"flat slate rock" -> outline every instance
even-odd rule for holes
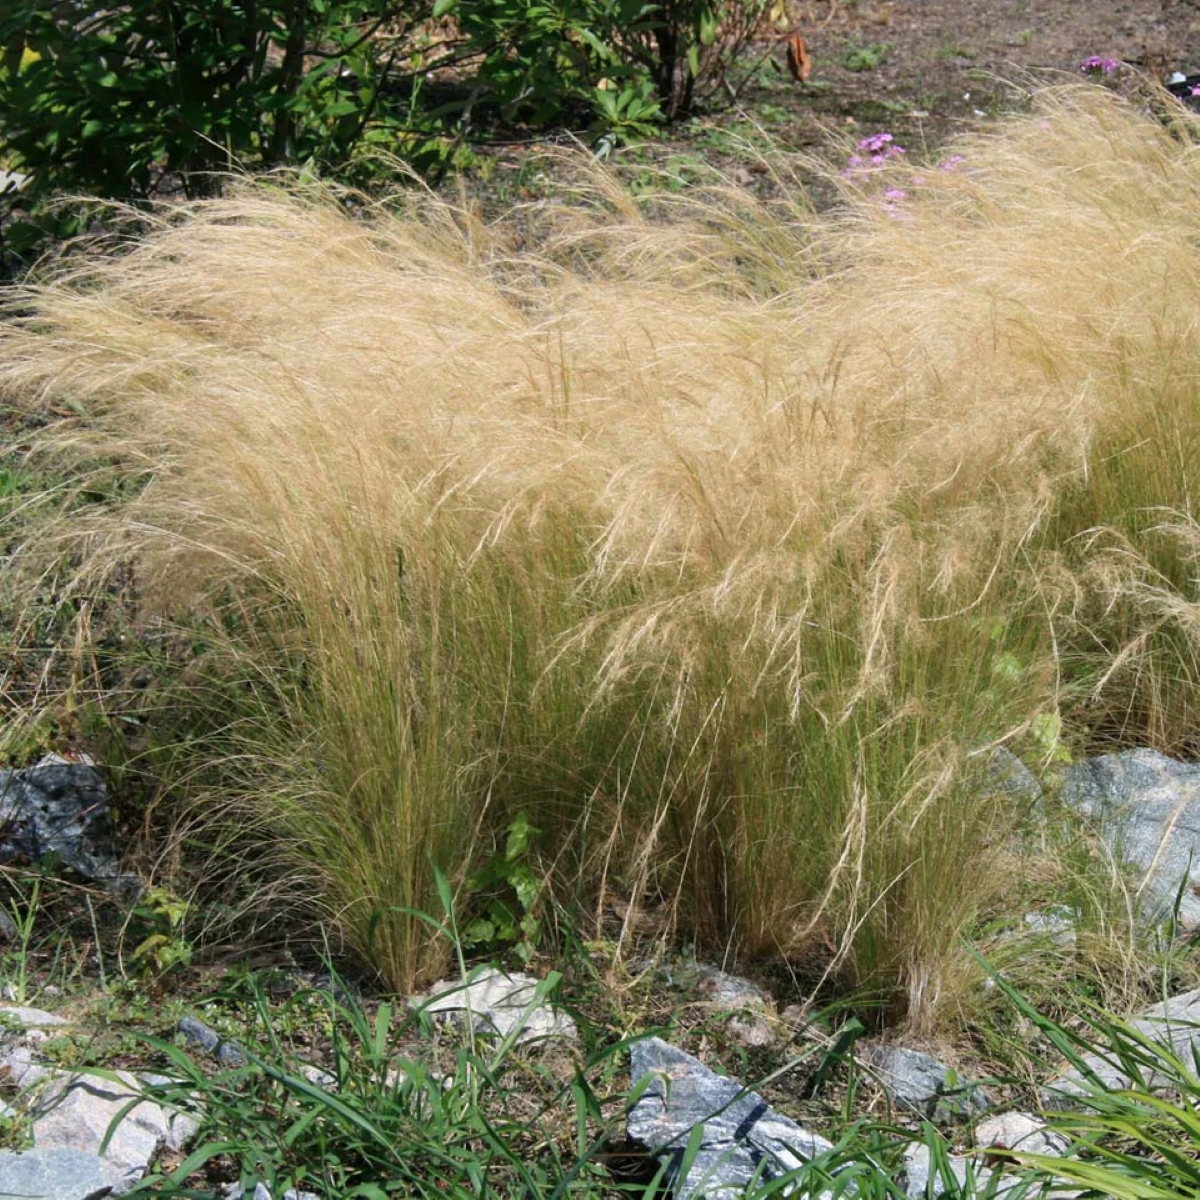
[[[998,1147],[1036,1155],[1060,1157],[1066,1154],[1070,1147],[1070,1139],[1065,1135],[1049,1128],[1046,1121],[1033,1114],[1019,1111],[1011,1111],[990,1117],[980,1122],[974,1129],[975,1146],[985,1150]]]
[[[1051,1193],[1043,1186],[1030,1191],[1026,1183],[1016,1174],[999,1174],[982,1163],[977,1154],[967,1158],[956,1155],[947,1155],[947,1163],[951,1177],[948,1181],[942,1173],[935,1172],[929,1147],[919,1142],[910,1145],[905,1152],[903,1162],[904,1195],[911,1200],[931,1200],[944,1196],[956,1200],[963,1196],[986,1198],[994,1200],[1010,1197],[1014,1200],[1032,1200],[1052,1194],[1061,1200],[1081,1195],[1075,1191],[1056,1190]]]
[[[111,1079],[92,1074],[56,1074],[38,1095],[32,1125],[33,1140],[37,1150],[79,1151],[99,1156],[117,1194],[137,1183],[163,1146],[178,1152],[195,1133],[198,1125],[191,1116],[167,1110],[149,1098],[129,1106],[146,1092],[142,1082],[126,1072],[114,1072]]]
[[[572,1018],[554,1008],[546,998],[538,999],[538,979],[519,973],[510,974],[488,967],[469,977],[465,984],[447,980],[434,986],[424,1001],[414,1001],[418,1006],[436,1018],[452,1021],[461,1025],[473,1024],[477,1031],[494,1033],[502,1038],[512,1037],[515,1045],[552,1038],[574,1038],[577,1031]]]
[[[1145,748],[1091,758],[1068,769],[1063,776],[1062,798],[1097,823],[1101,835],[1114,854],[1140,875],[1143,913],[1153,921],[1170,916],[1178,896],[1180,921],[1187,927],[1200,927],[1200,897],[1194,889],[1200,887],[1200,766],[1182,763]]]
[[[736,1200],[749,1182],[774,1180],[833,1148],[831,1143],[773,1110],[758,1094],[748,1091],[729,1078],[717,1075],[689,1054],[657,1038],[645,1038],[630,1045],[630,1069],[633,1088],[644,1088],[628,1116],[628,1137],[647,1147],[667,1163],[667,1178],[679,1200],[703,1196],[712,1200]],[[699,1150],[682,1179],[683,1161],[692,1131],[697,1126],[704,1128]]]
[[[18,1026],[22,1029],[60,1028],[68,1026],[72,1023],[62,1016],[39,1009],[15,1004],[0,1004],[0,1026],[9,1025]]]
[[[990,1106],[990,1098],[978,1084],[957,1077],[951,1068],[924,1052],[897,1046],[876,1046],[868,1052],[867,1059],[876,1073],[880,1083],[894,1103],[937,1124],[967,1120],[986,1111]]]
[[[113,1182],[102,1161],[97,1155],[75,1150],[0,1151],[0,1200],[98,1200],[111,1194]]]
[[[1193,1062],[1193,1051],[1200,1052],[1200,988],[1149,1007],[1128,1025],[1145,1037],[1160,1043],[1190,1068]],[[1045,1110],[1069,1110],[1085,1107],[1087,1097],[1093,1093],[1097,1085],[1108,1091],[1128,1089],[1134,1081],[1114,1052],[1086,1054],[1082,1060],[1096,1080],[1093,1084],[1085,1083],[1085,1074],[1074,1068],[1040,1089],[1039,1098]],[[1145,1086],[1153,1090],[1166,1090],[1171,1085],[1168,1077],[1149,1071],[1144,1078]]]

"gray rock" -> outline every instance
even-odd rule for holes
[[[98,1200],[111,1194],[113,1181],[98,1155],[81,1151],[56,1149],[19,1152],[0,1150],[0,1200]]]
[[[460,1025],[473,1025],[476,1031],[495,1033],[502,1038],[513,1037],[514,1045],[550,1038],[574,1038],[577,1029],[570,1017],[556,1010],[544,1000],[537,1001],[538,980],[520,973],[510,975],[491,967],[470,975],[466,984],[445,981],[433,987],[425,1000],[413,1000],[414,1004],[437,1018],[448,1020]]]
[[[747,1048],[763,1048],[773,1045],[776,1040],[776,1031],[764,1012],[750,1011],[730,1017],[724,1025],[734,1039]]]
[[[23,1029],[35,1029],[58,1028],[69,1026],[71,1022],[61,1016],[36,1008],[13,1004],[0,1004],[0,1025],[16,1025]]]
[[[1076,943],[1076,930],[1075,921],[1070,910],[1064,907],[1058,906],[1024,914],[1023,924],[1028,934],[1063,948],[1073,948]]]
[[[696,991],[702,999],[722,1008],[763,1008],[767,1003],[766,994],[752,981],[743,977],[727,973],[711,965],[697,963],[695,969],[697,978]]]
[[[897,1046],[878,1046],[868,1051],[867,1057],[885,1091],[895,1103],[935,1123],[946,1123],[957,1120],[966,1120],[987,1110],[990,1106],[990,1100],[985,1091],[975,1083],[957,1077],[952,1069],[926,1053]]]
[[[1141,749],[1097,757],[1071,767],[1064,775],[1062,793],[1065,800],[1094,821],[1113,854],[1136,870],[1139,878],[1143,911],[1151,921],[1169,916],[1179,895],[1179,918],[1186,927],[1200,926],[1200,898],[1195,889],[1200,886],[1200,767],[1181,763],[1151,750]]]
[[[922,1200],[944,1196],[958,1197],[965,1196],[991,1197],[995,1200],[1008,1196],[1029,1198],[1046,1194],[1044,1190],[1030,1192],[1024,1191],[1025,1185],[1018,1177],[992,1179],[996,1173],[980,1162],[977,1156],[967,1159],[955,1156],[948,1156],[948,1165],[954,1182],[949,1185],[941,1174],[934,1175],[931,1151],[925,1143],[914,1143],[906,1149],[903,1161],[905,1195],[912,1200]],[[1059,1191],[1053,1194],[1062,1197],[1078,1195]]]
[[[646,1146],[667,1163],[667,1176],[679,1200],[702,1196],[715,1200],[735,1200],[751,1180],[771,1181],[832,1149],[831,1143],[773,1110],[761,1097],[740,1087],[735,1081],[715,1074],[689,1054],[655,1037],[636,1041],[629,1047],[632,1087],[645,1086],[628,1116],[628,1137]],[[703,1127],[701,1146],[684,1177],[679,1178],[692,1129]]]
[[[126,877],[121,876],[113,838],[103,775],[90,763],[69,763],[53,758],[21,771],[0,770],[0,863],[20,859],[37,862],[52,854],[83,877],[118,887]]]
[[[64,1018],[39,1009],[17,1005],[0,1005],[0,1075],[8,1085],[21,1089],[27,1089],[47,1078],[51,1073],[42,1063],[37,1054],[38,1046],[72,1024]]]
[[[951,1190],[940,1175],[930,1181],[933,1175],[932,1154],[926,1143],[913,1143],[908,1146],[903,1156],[903,1170],[906,1196],[917,1200],[927,1197],[939,1197]],[[966,1185],[968,1170],[966,1162],[959,1158],[950,1157],[949,1166],[956,1185],[955,1193]]]
[[[177,1023],[176,1030],[190,1047],[214,1057],[224,1066],[234,1069],[247,1065],[248,1059],[244,1051],[235,1043],[226,1039],[196,1018],[185,1016]]]
[[[643,958],[631,961],[629,970],[636,974],[652,973],[656,982],[683,993],[685,1000],[694,999],[712,1009],[727,1013],[725,1027],[740,1044],[752,1048],[769,1046],[776,1041],[777,1033],[773,1019],[774,1005],[769,995],[749,979],[728,973],[714,966],[686,959],[674,962],[656,962]]]
[[[1069,1137],[1048,1128],[1046,1122],[1031,1114],[1015,1111],[990,1117],[977,1125],[974,1131],[975,1144],[982,1149],[998,1147],[1031,1154],[1057,1157],[1066,1154],[1070,1144]]]
[[[322,1200],[317,1194],[305,1191],[298,1191],[294,1189],[290,1189],[283,1194],[283,1200]],[[247,1195],[244,1186],[239,1183],[231,1185],[224,1190],[224,1200],[242,1200]],[[273,1200],[272,1193],[265,1183],[258,1182],[251,1194],[251,1200]]]
[[[1150,1007],[1128,1024],[1140,1034],[1161,1044],[1190,1068],[1193,1061],[1193,1051],[1200,1052],[1200,988]],[[1040,1089],[1039,1096],[1043,1108],[1049,1110],[1068,1110],[1086,1107],[1086,1099],[1095,1089],[1085,1082],[1085,1074],[1074,1068]],[[1114,1052],[1099,1052],[1084,1056],[1084,1062],[1101,1087],[1109,1091],[1127,1089],[1135,1082]],[[1171,1086],[1168,1077],[1152,1070],[1144,1072],[1144,1084],[1153,1091],[1166,1090]]]
[[[1083,1193],[1047,1184],[1029,1192],[1017,1171],[1006,1175],[987,1164],[986,1149],[1003,1148],[1039,1155],[1062,1156],[1069,1148],[1069,1139],[1048,1129],[1045,1122],[1030,1114],[1012,1112],[988,1118],[976,1127],[975,1140],[980,1152],[967,1156],[947,1154],[947,1163],[954,1182],[949,1185],[941,1174],[934,1175],[931,1150],[926,1143],[912,1143],[906,1148],[903,1161],[905,1195],[913,1200],[927,1200],[945,1195],[956,1197],[960,1195],[1001,1198],[1023,1196],[1030,1200],[1052,1194],[1065,1200]]]
[[[300,1066],[299,1073],[306,1081],[325,1090],[332,1090],[336,1088],[337,1079],[334,1074],[319,1067],[314,1064],[307,1063]]]
[[[100,1155],[116,1194],[122,1194],[138,1182],[162,1146],[179,1151],[194,1134],[198,1126],[190,1116],[165,1110],[150,1098],[142,1099],[146,1090],[139,1080],[125,1072],[115,1072],[112,1079],[93,1074],[54,1076],[38,1097],[31,1129],[37,1150],[71,1150]]]
[[[1073,765],[1063,774],[1062,798],[1078,808],[1095,816],[1098,809],[1112,802],[1125,802],[1138,792],[1176,782],[1196,779],[1198,769],[1149,749],[1142,748],[1095,757]]]
[[[0,1025],[18,1025],[25,1030],[55,1030],[71,1024],[65,1017],[55,1013],[47,1013],[44,1009],[27,1007],[23,1004],[0,1004]]]
[[[18,1044],[7,1047],[0,1056],[0,1070],[6,1083],[20,1089],[27,1089],[37,1084],[48,1077],[50,1072],[37,1057],[33,1048],[26,1044]]]
[[[997,746],[992,752],[989,764],[990,783],[996,792],[1001,792],[1032,805],[1040,804],[1044,798],[1041,786],[1037,778],[1016,755],[1003,746]]]
[[[775,1031],[769,1019],[771,1002],[766,993],[749,979],[727,973],[713,966],[697,963],[696,968],[696,992],[704,1001],[721,1010],[737,1010],[726,1020],[726,1028],[742,1045],[753,1048],[769,1046],[776,1040]]]

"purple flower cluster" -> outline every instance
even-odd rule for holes
[[[895,144],[893,135],[888,132],[881,132],[860,140],[858,147],[859,151],[869,155],[872,163],[876,165],[880,164],[891,158],[905,154],[905,148]]]
[[[1096,55],[1091,55],[1080,66],[1080,71],[1085,74],[1099,74],[1110,75],[1114,73],[1120,65],[1117,60]]]
[[[858,144],[858,153],[849,156],[847,167],[842,171],[842,175],[850,175],[862,169],[871,169],[882,165],[890,159],[906,154],[905,148],[895,144],[893,135],[888,132],[881,132],[862,139]]]
[[[858,153],[852,154],[841,174],[847,177],[862,176],[905,154],[905,148],[896,144],[894,137],[890,132],[881,132],[862,139],[857,146]],[[883,209],[895,220],[912,220],[912,214],[906,211],[905,201],[909,199],[909,192],[895,185],[886,188],[882,193]],[[956,154],[938,163],[939,170],[955,173],[965,161],[964,156]],[[913,175],[911,181],[913,186],[920,187],[927,183],[924,175]],[[887,176],[879,180],[881,187]]]

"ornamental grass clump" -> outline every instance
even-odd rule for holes
[[[963,142],[953,172],[888,160],[870,189],[831,170],[845,203],[827,217],[725,188],[639,205],[610,176],[587,175],[569,198],[490,229],[446,201],[418,197],[357,213],[313,184],[236,183],[224,198],[156,210],[137,238],[76,255],[13,294],[0,350],[0,386],[11,403],[75,413],[50,426],[57,448],[141,475],[135,496],[73,521],[94,569],[132,563],[146,610],[203,631],[204,653],[186,676],[225,713],[174,757],[181,781],[222,763],[218,794],[303,866],[331,918],[395,988],[410,988],[444,962],[445,942],[413,913],[432,908],[435,866],[462,886],[522,814],[534,828],[545,894],[599,913],[610,896],[655,906],[701,940],[834,973],[919,1020],[939,1012],[971,974],[960,938],[1004,883],[993,869],[1022,813],[989,779],[990,750],[1001,742],[1036,757],[1047,720],[1074,714],[1081,737],[1136,732],[1174,749],[1184,733],[1164,705],[1195,706],[1191,494],[1196,404],[1200,180],[1190,142],[1103,90],[1084,85],[1039,96],[1034,112]],[[875,195],[881,185],[906,192],[902,222]]]

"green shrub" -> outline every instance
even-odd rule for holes
[[[417,0],[339,0],[331,4],[300,0],[247,4],[243,0],[139,2],[98,11],[19,0],[0,19],[0,40],[8,69],[0,78],[0,137],[20,168],[31,173],[35,192],[49,188],[93,191],[107,197],[146,197],[158,187],[163,173],[176,177],[190,196],[213,188],[212,172],[285,163],[344,161],[378,117],[379,90],[385,63],[403,53],[400,37],[378,37],[385,28],[409,27],[426,13]]]
[[[771,6],[770,0],[556,0],[537,4],[526,0],[484,0],[449,6],[484,58],[480,73],[507,114],[540,123],[560,122],[575,109],[590,108],[609,129],[637,132],[664,116],[671,119],[688,115],[699,100],[712,98],[724,84],[727,70],[758,29]]]

